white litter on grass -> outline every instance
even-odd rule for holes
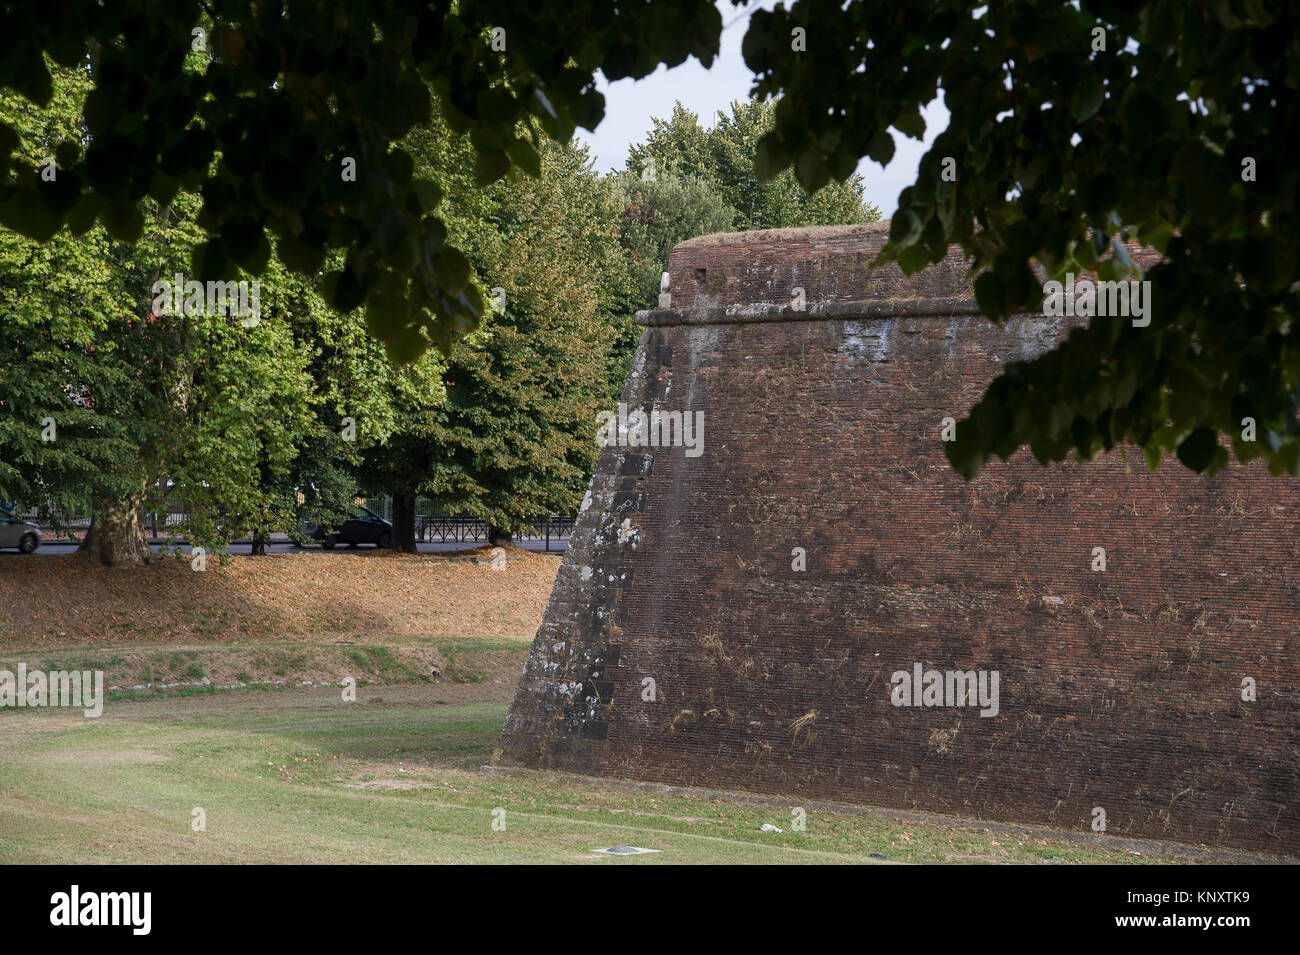
[[[770,824],[764,824],[760,827],[760,831],[765,832],[771,832],[782,833],[784,829],[782,829]]]
[[[660,852],[661,850],[652,849],[622,845],[607,848],[591,850],[593,853],[615,855],[634,855],[654,853]]]

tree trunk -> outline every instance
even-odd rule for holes
[[[263,534],[259,533],[253,536],[251,544],[251,556],[263,556],[266,554],[267,536]]]
[[[401,553],[419,553],[415,538],[416,498],[414,491],[405,491],[393,494],[393,547]]]
[[[138,566],[150,562],[152,553],[145,539],[140,498],[134,498],[124,501],[106,501],[99,504],[93,517],[91,525],[78,548],[78,553],[83,553],[105,566]]]
[[[512,535],[510,531],[504,530],[498,527],[489,525],[489,542],[491,546],[510,546],[512,542]]]

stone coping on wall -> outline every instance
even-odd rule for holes
[[[761,243],[786,245],[801,242],[813,242],[830,239],[858,241],[864,236],[882,236],[887,239],[890,228],[891,220],[886,219],[879,222],[847,225],[780,228],[722,233],[715,233],[686,240],[674,247],[673,251],[736,246],[747,246]]]
[[[636,313],[636,321],[644,326],[700,325],[909,317],[947,317],[981,314],[973,294],[974,268],[960,246],[952,245],[943,259],[908,277],[895,262],[875,263],[888,238],[890,223],[885,221],[870,224],[761,230],[707,235],[688,240],[672,248],[668,264],[669,284],[660,308]],[[1145,269],[1160,262],[1159,253],[1134,241],[1125,244],[1131,258]],[[1048,277],[1041,263],[1033,266],[1042,281]],[[1096,281],[1095,274],[1084,271],[1076,278]]]
[[[905,317],[945,317],[982,314],[974,297],[942,297],[938,298],[874,299],[813,303],[802,309],[763,304],[724,307],[650,310],[636,312],[636,321],[644,326],[701,325],[827,320],[879,319]]]

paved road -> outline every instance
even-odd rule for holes
[[[327,555],[343,553],[359,554],[374,551],[374,546],[361,545],[354,549],[342,544],[333,550],[326,550],[318,545],[311,545],[301,548],[291,543],[276,542],[269,545],[267,549],[268,553],[299,553]],[[485,542],[476,543],[472,542],[417,542],[420,553],[445,553],[468,550],[486,546]],[[44,542],[36,553],[45,554],[70,554],[75,552],[77,545],[73,543]],[[519,547],[536,552],[545,552],[546,541],[530,541],[514,542]],[[234,543],[227,549],[230,554],[249,554],[252,546],[246,543]],[[553,539],[550,543],[550,552],[562,554],[567,548],[568,540],[558,541]],[[17,550],[0,550],[0,557],[21,557]],[[152,544],[152,549],[156,552],[161,551],[163,544]],[[182,545],[182,549],[188,553],[189,545]]]

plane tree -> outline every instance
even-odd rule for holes
[[[923,106],[941,97],[951,119],[920,161],[916,182],[901,193],[884,257],[915,273],[960,244],[979,271],[975,298],[991,321],[1043,307],[1039,265],[1054,279],[1086,269],[1113,280],[1133,274],[1120,240],[1135,238],[1158,249],[1167,261],[1152,269],[1153,320],[1147,327],[1097,320],[1034,361],[1014,364],[993,382],[945,448],[955,469],[968,476],[1025,446],[1044,464],[1136,444],[1153,467],[1169,452],[1194,471],[1215,471],[1227,462],[1227,442],[1239,459],[1263,458],[1275,473],[1300,473],[1298,306],[1300,227],[1295,213],[1299,10],[1285,0],[1030,0],[883,4],[798,0],[752,14],[742,47],[758,97],[776,97],[772,126],[755,150],[758,179],[769,180],[788,168],[809,192],[851,177],[862,157],[887,164],[895,136],[924,137]],[[88,137],[56,149],[58,184],[42,180],[12,123],[0,127],[0,224],[46,242],[64,225],[80,233],[99,220],[111,236],[132,242],[143,231],[142,198],[165,202],[183,188],[204,198],[194,267],[204,278],[263,271],[273,252],[288,267],[310,275],[336,250],[344,260],[323,277],[325,299],[342,313],[363,307],[391,359],[406,362],[475,328],[486,308],[468,260],[440,219],[441,183],[419,176],[399,140],[428,116],[435,96],[451,127],[472,137],[479,183],[497,182],[513,168],[539,173],[538,128],[559,141],[600,122],[605,108],[594,77],[640,77],[693,55],[709,66],[718,50],[722,16],[707,0],[672,0],[618,5],[600,0],[441,0],[415,5],[395,0],[117,0],[65,0],[55,5],[10,4],[0,8],[0,29],[18,41],[0,64],[0,85],[39,105],[52,96],[47,56],[67,67],[89,61],[96,85],[83,104]],[[200,70],[183,69],[196,44],[206,59]]]

